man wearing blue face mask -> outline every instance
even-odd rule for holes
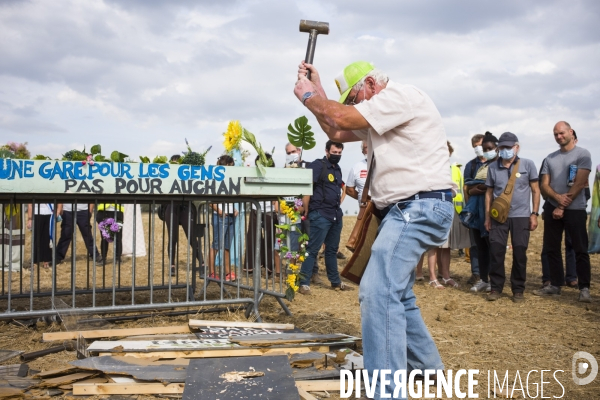
[[[337,263],[337,256],[341,232],[343,226],[341,205],[341,190],[344,184],[341,170],[338,164],[341,158],[344,144],[328,140],[326,144],[326,156],[313,162],[307,166],[313,171],[313,196],[303,196],[303,202],[307,216],[310,221],[310,239],[307,249],[308,255],[302,265],[299,293],[307,295],[311,293],[309,284],[311,280],[318,253],[322,245],[326,244],[325,255],[325,263],[327,275],[333,289],[340,290],[352,290],[352,288],[340,280]]]
[[[538,225],[540,194],[537,170],[532,160],[517,157],[520,148],[517,136],[510,132],[505,132],[500,136],[498,144],[499,154],[499,159],[489,165],[486,183],[487,188],[485,206],[486,213],[485,222],[485,228],[489,231],[490,253],[490,277],[491,291],[488,296],[488,301],[494,301],[499,299],[505,283],[505,257],[509,231],[513,250],[513,259],[510,279],[514,302],[520,302],[524,301],[523,293],[525,288],[527,257],[527,250],[531,231],[535,230]],[[491,218],[491,208],[493,200],[498,197],[505,191],[517,162],[519,162],[518,171],[516,171],[513,192],[507,219],[503,224]],[[530,209],[533,202],[533,211]]]

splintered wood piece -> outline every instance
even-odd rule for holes
[[[311,352],[309,353],[299,354],[295,354],[290,357],[290,366],[297,368],[307,368],[312,366],[316,367],[324,364],[325,360],[325,354],[317,352]]]
[[[263,323],[241,322],[221,321],[199,320],[195,320],[191,319],[189,322],[189,327],[195,329],[202,327],[236,327],[241,328],[274,329],[279,329],[283,330],[294,329],[294,324]]]
[[[127,352],[122,354],[128,357],[147,358],[165,358],[169,359],[178,358],[210,358],[233,357],[255,356],[278,355],[283,351],[287,354],[306,353],[313,351],[324,353],[329,352],[329,346],[313,346],[309,347],[301,347],[279,348],[236,349],[224,350],[207,350],[185,351],[166,351],[146,353],[147,352]],[[115,354],[99,352],[99,356],[113,355]]]
[[[109,382],[107,378],[98,377],[96,378],[87,379],[77,382],[80,384],[89,384],[100,383],[104,383]],[[73,386],[73,384],[69,384],[65,385],[62,385],[58,387],[59,389],[64,390],[72,390]]]
[[[39,384],[40,380],[27,377],[7,376],[3,376],[5,377],[0,377],[0,387],[11,387],[26,390],[30,388]]]
[[[239,382],[245,379],[257,377],[266,375],[265,373],[260,371],[242,371],[244,372],[236,371],[230,371],[232,372],[227,372],[219,376],[219,377],[224,379],[228,382]]]
[[[155,394],[179,394],[183,393],[185,384],[181,383],[175,383],[167,385],[164,385],[160,383],[112,383],[90,384],[85,384],[75,383],[73,386],[73,395],[132,395]]]
[[[14,364],[10,365],[0,366],[0,376],[11,376],[26,377],[29,370],[28,364],[23,363],[21,364]]]
[[[0,349],[0,362],[3,362],[20,355],[23,351],[8,350],[4,350]]]
[[[293,370],[293,375],[294,379],[298,381],[303,380],[320,380],[331,379],[333,378],[339,380],[340,374],[339,370],[337,368],[330,366],[325,369],[323,368],[309,367],[301,369],[295,368]]]
[[[45,380],[40,384],[40,387],[57,387],[63,385],[65,385],[85,379],[93,377],[98,374],[95,372],[79,372],[81,373],[76,373]]]
[[[247,398],[266,400],[298,400],[298,394],[291,373],[288,356],[273,356],[271,357],[242,357],[199,359],[192,360],[189,366],[182,400],[202,400],[206,399],[235,400]],[[222,376],[229,376],[234,371],[262,372],[264,375],[245,378],[240,380],[227,380]]]
[[[297,388],[298,390],[299,396],[300,394],[301,399],[306,400],[317,400],[317,398],[313,396],[303,389],[301,388]]]
[[[0,399],[3,399],[22,398],[23,396],[24,389],[17,388],[13,387],[0,387]]]
[[[80,331],[66,332],[55,332],[43,333],[43,341],[53,341],[73,339],[74,341],[80,335],[86,339],[92,339],[114,337],[119,337],[137,335],[166,334],[187,333],[191,333],[189,325],[180,325],[178,326],[157,327],[147,328],[137,328],[115,329]]]
[[[234,343],[247,347],[256,346],[270,346],[288,344],[307,343],[333,342],[351,338],[347,335],[339,334],[325,334],[303,333],[284,333],[282,334],[264,334],[238,337],[230,337],[229,340]]]
[[[64,375],[72,373],[78,370],[78,368],[77,367],[69,366],[65,366],[55,369],[41,372],[33,376],[35,378],[39,378],[44,379],[60,375]]]
[[[172,383],[184,382],[186,375],[186,368],[190,360],[183,360],[159,361],[155,358],[149,359],[142,359],[133,357],[117,356],[104,356],[102,357],[92,357],[71,362],[71,364],[85,370],[101,371],[106,374],[121,374],[147,381],[158,381],[165,384]]]

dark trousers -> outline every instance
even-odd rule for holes
[[[475,241],[476,245],[471,248],[471,261],[473,256],[473,247],[477,248],[478,255],[478,259],[479,273],[480,277],[484,282],[488,283],[489,279],[491,257],[490,259],[490,243],[489,236],[481,237],[481,231],[476,229],[469,229],[473,234],[473,240]]]
[[[63,260],[70,245],[74,235],[75,213],[70,211],[63,211],[61,227],[61,235],[56,250],[56,257],[58,261]],[[100,255],[94,244],[91,228],[90,219],[90,214],[88,210],[76,211],[77,218],[76,222],[86,247],[89,256],[91,256],[95,253],[99,259]]]
[[[179,237],[179,225],[181,225],[187,238],[190,242],[194,253],[199,261],[200,263],[201,261],[198,248],[198,241],[194,231],[196,222],[196,209],[193,205],[190,209],[187,204],[182,205],[177,203],[171,204],[166,205],[164,221],[166,225],[166,235],[168,239],[168,254],[171,265],[175,265],[177,261],[177,248]]]
[[[509,218],[503,225],[492,219],[492,229],[489,234],[490,248],[490,276],[491,290],[502,293],[505,281],[505,257],[509,231],[511,235],[511,242],[513,249],[513,260],[511,274],[510,278],[511,282],[511,288],[513,293],[524,293],[526,279],[527,251],[530,236],[529,225],[529,217],[518,217],[514,218]]]
[[[568,283],[577,281],[576,262],[576,257],[571,238],[567,230],[565,232],[564,240],[565,242],[565,264],[566,268],[565,281]],[[547,252],[547,246],[544,241],[541,254],[542,276],[542,282],[550,281],[550,269]],[[546,218],[552,218],[552,216],[544,212],[542,215],[542,219],[546,222]]]
[[[275,232],[276,214],[269,212],[262,212],[262,216],[260,242],[260,253],[261,265],[265,266],[269,271],[273,271],[274,258]],[[255,247],[257,243],[256,232],[258,222],[256,210],[252,210],[250,214],[246,239],[245,269],[253,269],[253,265],[255,258]]]
[[[115,235],[114,240],[117,261],[118,259],[119,261],[122,254],[122,229]],[[102,222],[105,218],[115,218],[115,211],[103,211],[97,211],[96,216],[96,222],[98,223]],[[106,261],[106,257],[108,252],[109,242],[104,239],[100,233],[101,241],[101,254],[102,258]],[[123,212],[117,211],[116,214],[116,220],[121,223],[123,222]]]
[[[51,215],[34,215],[34,239],[32,245],[34,250],[33,255],[33,263],[46,262],[52,262],[52,250],[50,246],[50,227]]]
[[[545,220],[544,229],[544,245],[547,250],[547,254],[550,270],[550,276],[551,284],[558,287],[564,285],[564,271],[563,262],[561,254],[561,246],[563,231],[568,232],[571,238],[576,261],[576,272],[578,279],[579,289],[590,287],[591,273],[590,260],[588,252],[587,217],[586,210],[565,210],[563,218],[559,219],[552,218],[552,212],[556,209],[552,206],[548,208],[548,216]]]
[[[475,229],[469,229],[469,233],[471,242],[470,253],[469,251],[470,256],[471,272],[476,275],[480,275],[479,262],[479,256],[477,243],[477,239],[475,236]]]

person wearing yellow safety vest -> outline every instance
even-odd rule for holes
[[[468,229],[463,226],[458,217],[464,205],[463,184],[463,178],[459,164],[453,163],[451,166],[451,174],[454,185],[453,190],[455,195],[453,199],[454,207],[455,211],[452,225],[447,242],[437,249],[437,257],[438,271],[442,276],[443,284],[450,287],[459,287],[458,283],[450,277],[450,254],[451,250],[461,249],[470,247],[470,239]],[[447,142],[449,153],[451,157],[454,150],[450,143],[451,142]]]
[[[118,223],[123,223],[124,217],[124,206],[119,204],[111,203],[104,203],[102,204],[98,204],[97,208],[96,221],[99,223],[108,218],[114,218]],[[116,262],[120,264],[122,252],[122,230],[116,233],[114,241],[115,245],[113,249],[115,252]],[[106,263],[109,243],[107,240],[100,235],[101,239],[101,254],[104,265]]]

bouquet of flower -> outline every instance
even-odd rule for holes
[[[302,207],[303,204],[301,199],[295,199],[293,206],[289,205],[284,199],[279,202],[281,213],[285,215],[289,218],[290,224],[275,225],[277,229],[276,233],[281,259],[288,264],[287,269],[287,276],[286,280],[287,288],[285,294],[286,298],[290,301],[294,300],[295,294],[299,290],[300,273],[301,264],[308,255],[306,248],[309,238],[305,233],[302,233],[298,239],[299,245],[299,251],[290,251],[288,247],[283,244],[287,242],[287,236],[290,231],[297,229],[296,224],[300,219],[304,220],[304,216],[300,216],[299,207]]]
[[[115,235],[121,231],[123,225],[119,222],[113,218],[106,218],[98,224],[102,237],[105,240],[109,243],[111,243],[114,241]]]
[[[241,151],[241,147],[240,145],[242,140],[248,143],[254,148],[258,155],[258,159],[257,166],[263,176],[265,173],[265,167],[269,167],[273,165],[273,159],[267,159],[265,152],[261,145],[256,139],[255,135],[243,127],[238,120],[234,120],[229,122],[226,132],[223,133],[224,139],[223,144],[227,153],[230,154],[235,150]]]

